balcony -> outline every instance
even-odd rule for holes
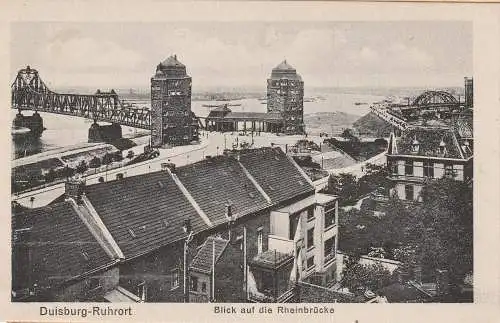
[[[269,250],[275,250],[279,252],[284,253],[293,254],[294,248],[294,241],[275,235],[269,235],[268,238]]]
[[[406,181],[410,182],[423,183],[427,181],[432,179],[432,178],[420,176],[410,175],[392,174],[388,176],[389,179],[395,181]]]

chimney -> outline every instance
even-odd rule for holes
[[[184,221],[183,226],[183,231],[186,233],[188,233],[192,231],[191,220],[188,216]]]
[[[170,163],[171,162],[167,163],[162,163],[161,166],[161,170],[164,171],[170,170],[171,173],[175,173],[176,171],[176,165],[174,163]]]
[[[82,202],[82,196],[84,193],[85,188],[85,184],[82,180],[78,179],[69,179],[65,184],[65,192],[66,198],[72,198],[77,204],[81,204]]]
[[[436,283],[437,295],[439,296],[443,296],[448,294],[449,292],[449,279],[448,270],[442,269],[438,269],[436,275]]]
[[[232,206],[232,205],[228,203],[225,205],[226,209],[226,216],[231,219],[231,221],[235,220],[233,219]]]

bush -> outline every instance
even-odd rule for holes
[[[89,163],[89,168],[99,168],[101,166],[101,162],[100,157],[99,159],[96,155]]]

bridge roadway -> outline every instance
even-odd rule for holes
[[[384,120],[400,130],[405,130],[408,126],[407,122],[401,118],[392,114],[388,108],[384,106],[375,104],[375,105],[370,106],[371,111]]]

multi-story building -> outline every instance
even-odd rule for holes
[[[186,145],[193,141],[198,139],[198,122],[195,115],[191,110],[191,92],[192,80],[186,71],[186,66],[179,62],[176,55],[169,57],[158,65],[155,74],[151,79],[151,138],[152,146],[159,147],[166,145],[174,146],[179,145]]]
[[[389,178],[395,183],[393,191],[401,200],[421,200],[420,192],[426,181],[445,177],[466,182],[471,182],[473,177],[473,150],[472,131],[466,122],[458,122],[462,127],[411,127],[404,131],[400,137],[395,137],[393,133],[390,138],[387,156],[387,163],[390,174]]]
[[[92,185],[86,185],[82,181],[70,180],[66,185],[66,194],[47,207],[16,211],[13,215],[13,253],[13,289],[17,296],[27,290],[30,301],[50,300],[67,301],[107,301],[182,302],[188,294],[191,301],[244,302],[253,290],[252,286],[266,286],[267,282],[261,282],[252,264],[261,263],[281,253],[279,268],[287,268],[281,279],[285,291],[290,281],[312,276],[315,271],[321,273],[335,267],[336,227],[336,209],[335,198],[316,194],[311,181],[298,165],[279,148],[261,148],[229,152],[223,156],[211,157],[193,164],[180,167],[170,164],[164,165],[163,170],[133,177],[119,176],[115,179]],[[282,218],[289,217],[297,229],[293,239],[278,236],[280,228],[270,227],[274,212],[278,212]],[[306,271],[301,269],[303,259],[298,254],[314,255],[314,267],[309,266]],[[283,247],[271,240],[272,229],[276,240],[292,240]],[[299,278],[290,271],[292,267],[303,272]],[[306,219],[311,209],[315,219]],[[301,246],[297,243],[301,238],[304,242]],[[303,227],[300,221],[304,221],[308,224]]]
[[[286,134],[302,134],[305,132],[303,118],[304,113],[303,108],[304,83],[301,77],[293,67],[285,60],[273,69],[270,77],[267,81],[267,112],[278,112],[282,114],[283,120],[283,127],[282,132]]]

